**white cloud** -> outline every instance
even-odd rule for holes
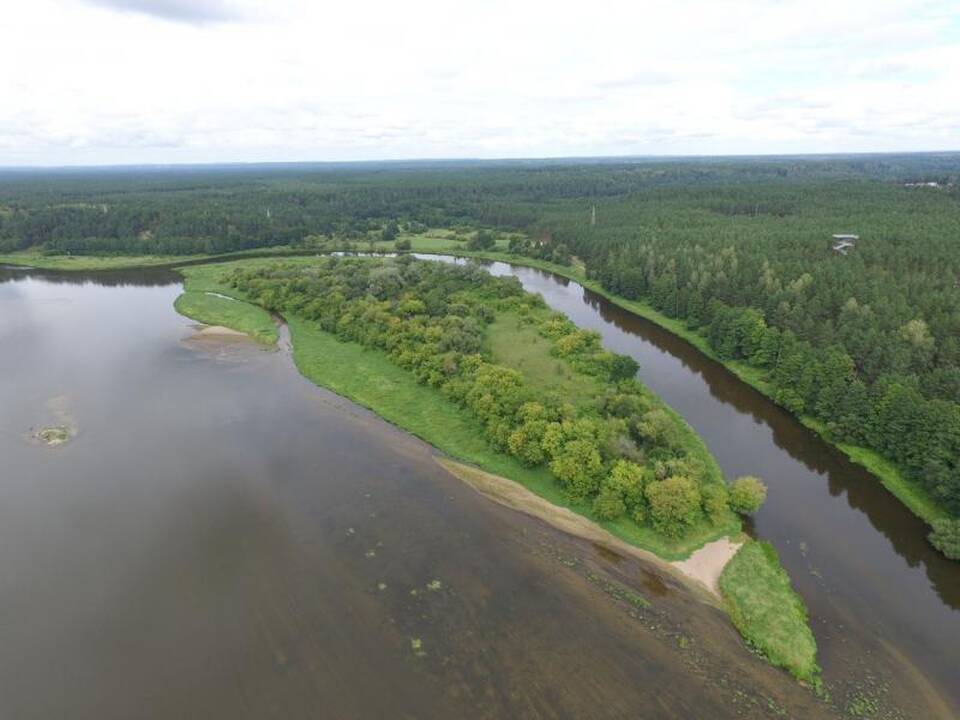
[[[226,0],[84,0],[92,5],[97,5],[118,11],[140,13],[178,22],[197,23],[219,22],[243,19],[245,15],[244,8],[237,3]]]
[[[960,96],[960,29],[950,3],[921,0],[796,0],[556,3],[544,0],[455,3],[426,0],[393,3],[358,0],[346,4],[291,0],[266,2],[213,0],[35,0],[8,9],[0,38],[0,164],[355,159],[413,157],[861,151],[957,148]]]

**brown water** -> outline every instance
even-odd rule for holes
[[[80,276],[0,270],[0,704],[1,718],[444,718],[766,718],[781,709],[792,717],[835,717],[833,708],[745,650],[723,613],[699,602],[653,568],[570,537],[482,498],[436,465],[429,447],[298,376],[286,352],[267,352],[247,342],[193,342],[191,324],[171,309],[180,288],[176,275],[161,271]],[[77,431],[69,445],[49,449],[27,440],[31,426],[66,421]],[[932,717],[933,708],[919,699],[914,717]],[[628,592],[646,598],[649,608],[630,601]]]
[[[925,538],[928,529],[867,472],[820,439],[783,410],[685,342],[656,325],[622,309],[568,279],[534,269],[485,262],[492,274],[517,276],[527,290],[542,294],[548,304],[572,318],[580,326],[600,331],[605,347],[633,356],[641,365],[640,378],[687,419],[703,438],[729,477],[750,473],[762,477],[770,486],[769,498],[752,523],[752,533],[773,543],[809,608],[826,680],[835,688],[887,684],[908,715],[925,717],[921,697],[940,696],[947,716],[960,717],[960,563],[949,561],[930,547]],[[883,668],[893,669],[886,677]]]

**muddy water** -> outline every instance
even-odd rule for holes
[[[298,376],[286,352],[267,352],[248,342],[193,340],[191,324],[171,309],[180,287],[175,276],[160,271],[82,276],[0,271],[0,511],[0,718],[682,718],[769,717],[775,711],[806,718],[835,716],[835,709],[746,651],[724,616],[649,567],[569,537],[484,499],[437,466],[428,447]],[[66,445],[50,449],[28,441],[29,428],[67,417],[76,432]]]
[[[947,716],[960,717],[960,565],[936,553],[925,540],[927,528],[872,477],[806,429],[787,413],[684,342],[659,327],[617,307],[573,281],[534,269],[494,263],[486,265],[494,275],[515,275],[529,291],[541,293],[550,306],[568,315],[580,326],[600,331],[605,347],[634,356],[641,364],[640,378],[688,420],[704,439],[728,476],[759,474],[770,486],[768,501],[753,522],[752,533],[773,542],[808,606],[826,679],[840,693],[856,687],[888,687],[912,716],[923,717],[922,698],[938,697]]]

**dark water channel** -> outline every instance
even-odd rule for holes
[[[0,718],[618,718],[833,717],[861,694],[877,702],[885,717],[951,717],[957,701],[957,571],[927,551],[919,525],[861,474],[768,403],[679,342],[556,277],[495,264],[493,272],[511,272],[580,324],[602,330],[606,345],[639,358],[644,379],[702,432],[728,474],[759,473],[771,484],[771,498],[756,522],[756,533],[775,542],[811,609],[833,702],[827,704],[745,650],[723,613],[701,602],[649,565],[617,556],[489,502],[438,467],[428,446],[299,377],[286,352],[268,352],[244,341],[196,340],[191,323],[171,308],[181,288],[177,274],[161,270],[83,275],[0,271]],[[47,448],[29,440],[31,426],[68,423],[76,435],[63,447]],[[625,591],[647,598],[649,608],[624,601]]]
[[[600,331],[605,347],[633,356],[641,365],[640,378],[674,408],[701,434],[728,477],[751,473],[762,477],[770,487],[769,499],[752,524],[755,536],[773,542],[809,608],[827,679],[840,679],[875,661],[900,668],[898,673],[928,680],[931,691],[944,697],[955,716],[960,718],[960,563],[952,562],[935,552],[924,539],[928,529],[871,476],[758,392],[738,380],[722,366],[658,326],[620,308],[569,279],[534,269],[490,262],[488,269],[495,275],[515,275],[527,290],[541,294],[549,305],[571,317],[579,326]]]

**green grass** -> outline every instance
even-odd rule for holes
[[[241,300],[224,298],[204,292],[192,292],[188,291],[180,295],[175,302],[175,309],[182,315],[209,325],[221,325],[245,333],[260,342],[267,344],[275,344],[278,338],[277,329],[270,316],[264,309]]]
[[[505,313],[498,316],[495,322],[488,327],[486,337],[487,347],[494,362],[510,367],[521,372],[527,385],[533,390],[543,393],[556,393],[562,400],[578,406],[590,403],[602,393],[601,384],[593,377],[575,372],[568,364],[550,353],[551,341],[541,336],[534,325],[522,323],[520,316],[514,313]]]
[[[18,265],[53,270],[105,270],[155,266],[200,259],[209,257],[204,255],[143,255],[131,256],[127,255],[107,256],[77,255],[48,255],[33,251],[24,251],[10,254],[0,254],[0,264]]]
[[[776,666],[782,667],[804,682],[819,686],[819,668],[816,662],[816,643],[807,621],[807,611],[801,598],[793,589],[773,547],[767,543],[748,540],[726,566],[720,578],[720,587],[729,613],[734,624],[746,640]]]

